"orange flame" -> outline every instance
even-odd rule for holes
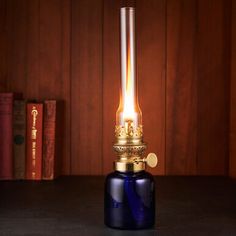
[[[124,111],[123,115],[125,120],[134,120],[135,118],[135,100],[134,95],[135,97],[134,90],[134,79],[132,74],[131,76],[131,69],[130,52],[130,48],[128,44],[127,66],[126,77],[126,84],[124,102]]]

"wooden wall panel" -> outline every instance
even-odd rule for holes
[[[232,1],[232,12],[231,31],[232,35],[231,40],[232,43],[231,48],[231,92],[230,111],[230,150],[229,171],[229,175],[234,178],[236,178],[236,1]]]
[[[146,154],[149,152],[155,152],[158,156],[159,163],[157,168],[148,170],[155,174],[165,174],[165,74],[166,52],[165,54],[166,46],[166,31],[165,33],[166,25],[166,5],[164,0],[157,1],[153,0],[146,1],[144,0],[136,0],[136,29],[137,51],[137,74],[139,93],[139,101],[143,116],[144,134],[144,139],[148,144]]]
[[[119,43],[119,9],[122,5],[120,0],[104,0],[103,27],[103,173],[107,173],[112,171],[113,162],[116,157],[112,147],[115,140],[114,135],[115,127],[116,111],[118,107],[119,103],[119,96],[120,74],[120,61],[119,54],[120,56]]]
[[[63,174],[69,174],[71,166],[70,159],[70,106],[71,102],[70,97],[70,47],[71,8],[71,4],[69,0],[40,0],[40,14],[39,29],[40,33],[39,52],[40,63],[39,84],[39,99],[56,99],[64,101],[64,124],[60,124],[64,127],[63,140],[64,144],[63,153]]]
[[[0,0],[0,91],[10,91],[23,92],[26,98],[37,99],[56,98],[65,101],[65,133],[63,174],[96,175],[110,173],[115,156],[112,147],[114,136],[115,115],[119,101],[120,65],[119,22],[119,7],[124,6],[136,6],[137,72],[139,83],[139,98],[143,116],[145,140],[148,144],[148,151],[155,151],[159,157],[159,167],[151,171],[155,174],[165,174],[192,175],[196,174],[219,175],[227,174],[229,150],[229,123],[230,39],[231,1],[233,5],[232,25],[231,104],[231,145],[230,172],[233,177],[236,173],[234,148],[235,134],[234,120],[235,34],[235,1],[226,0],[87,0]]]
[[[33,20],[38,18],[38,1],[33,1],[29,4],[25,1],[7,1],[7,35],[8,41],[7,82],[7,90],[10,91],[20,92],[24,91],[24,95],[28,94],[28,85],[27,81],[28,77],[28,71],[30,70],[30,66],[26,63],[32,60],[31,55],[29,51],[30,47],[33,43],[32,28],[29,24],[29,21],[32,22],[31,26],[37,30],[38,30],[38,24]],[[34,76],[33,82],[37,85],[39,74],[37,69]],[[37,47],[34,49],[32,49],[36,57],[38,54]],[[30,12],[36,13],[32,19]],[[34,87],[30,88],[33,92]],[[38,58],[34,60],[38,62]],[[33,80],[29,80],[29,82]]]
[[[198,60],[197,64],[198,82],[198,114],[197,118],[198,122],[197,153],[197,174],[210,175],[226,175],[228,170],[229,140],[228,141],[229,129],[229,105],[230,57],[230,5],[231,2],[227,0],[215,0],[209,1],[199,0],[198,5],[198,33],[197,37],[198,45]]]
[[[196,57],[196,26],[197,2],[195,1],[183,0],[179,1],[171,0],[167,2],[167,63],[166,108],[166,174],[183,175],[196,174],[196,166],[197,160],[196,145],[197,131],[196,127],[197,123],[197,92]]]
[[[70,33],[70,1],[66,0],[62,1],[55,0],[51,1],[42,0],[22,1],[13,0],[15,1],[8,1],[7,15],[8,27],[8,58],[7,81],[7,91],[23,92],[25,99],[59,99],[65,101],[65,124],[61,124],[66,126],[64,136],[63,174],[70,174],[70,157],[69,153],[70,137],[69,128],[69,97],[70,99],[69,86],[70,82],[69,77],[70,47],[69,43]]]
[[[61,37],[61,66],[61,95],[60,99],[64,100],[65,107],[64,122],[63,127],[64,125],[64,141],[63,166],[62,173],[67,175],[71,173],[71,92],[71,36],[71,0],[61,0],[61,18],[60,18],[62,26]]]
[[[229,57],[230,33],[229,29],[230,23],[230,1],[168,1],[167,10],[167,105],[166,151],[167,174],[176,174],[224,175],[227,174],[228,160],[228,131],[229,101]]]
[[[102,18],[103,6],[102,1],[85,0],[77,1],[72,1],[72,17],[71,66],[71,119],[71,174],[94,175],[102,174],[102,104],[103,93],[102,84]]]
[[[7,24],[7,1],[5,0],[0,0],[0,36],[1,34],[0,41],[0,92],[5,91],[6,89],[7,70],[7,54],[8,42],[7,33],[8,29]]]

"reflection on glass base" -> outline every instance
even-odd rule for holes
[[[139,229],[150,228],[154,226],[155,220],[155,192],[154,181],[152,175],[145,171],[141,171],[136,173],[132,172],[124,173],[116,171],[107,176],[105,184],[104,215],[105,223],[108,227],[122,229]]]

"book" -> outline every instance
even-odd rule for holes
[[[44,103],[44,119],[43,142],[43,179],[47,180],[51,180],[59,176],[61,171],[62,151],[62,140],[63,134],[62,136],[63,118],[63,105],[62,101],[50,100],[46,100]]]
[[[13,122],[12,124],[13,116],[13,103],[14,99],[21,98],[21,94],[13,93],[0,93],[0,179],[13,179]]]
[[[26,158],[26,179],[31,180],[41,180],[42,178],[42,142],[43,120],[43,104],[41,103],[28,103],[27,106],[27,124],[26,151],[27,149]]]
[[[25,162],[26,150],[26,101],[22,100],[16,100],[14,101],[13,118],[13,151],[14,171],[14,178],[17,179],[24,179],[25,177],[25,166],[26,160]]]

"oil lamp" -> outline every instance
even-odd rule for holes
[[[147,157],[143,157],[146,146],[143,140],[142,114],[138,103],[136,73],[135,40],[135,8],[124,7],[120,9],[120,31],[121,53],[121,74],[120,101],[116,116],[115,136],[116,141],[113,147],[117,155],[117,158],[114,163],[114,167],[115,171],[108,175],[105,182],[104,216],[106,225],[113,228],[128,229],[139,229],[153,227],[155,220],[155,194],[154,181],[152,175],[145,171],[147,165],[154,168],[157,164],[157,158],[155,154],[151,152]]]

